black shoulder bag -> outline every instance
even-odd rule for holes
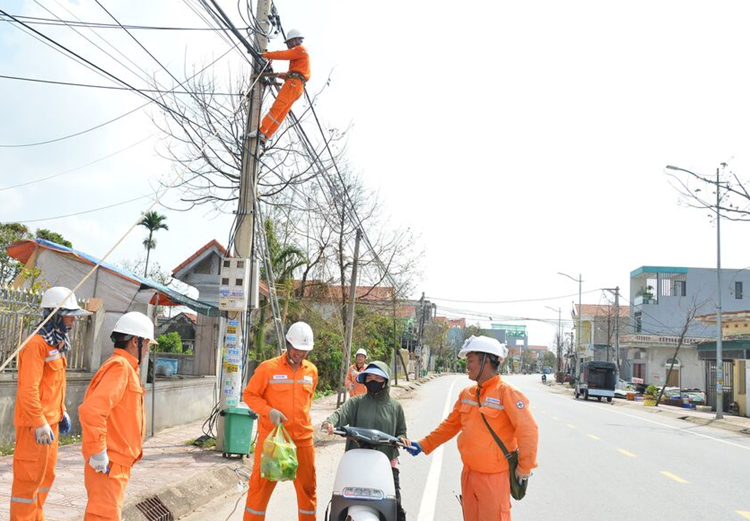
[[[493,438],[504,454],[509,466],[510,491],[512,497],[516,500],[520,500],[524,498],[526,494],[528,485],[528,478],[519,483],[516,477],[515,472],[518,465],[518,449],[510,453],[503,443],[491,427],[484,414],[479,411],[486,426]],[[477,388],[477,406],[481,406],[480,393],[479,388]]]

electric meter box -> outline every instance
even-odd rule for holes
[[[250,270],[250,263],[249,259],[243,258],[223,258],[221,262],[219,296],[219,309],[225,311],[243,311],[247,309],[249,296]]]

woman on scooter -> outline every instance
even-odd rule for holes
[[[332,435],[335,428],[346,426],[362,428],[375,429],[401,439],[404,444],[409,445],[405,417],[401,404],[390,396],[389,392],[390,380],[390,370],[385,363],[377,361],[369,364],[357,377],[358,383],[364,384],[368,393],[352,398],[343,404],[341,408],[330,415],[322,424],[322,429]],[[401,504],[398,462],[398,448],[390,446],[379,446],[374,449],[382,452],[390,459],[398,504],[398,521],[406,521],[406,514]],[[358,448],[355,442],[347,441],[346,450]]]

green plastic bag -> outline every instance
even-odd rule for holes
[[[264,441],[261,457],[261,477],[270,481],[289,481],[295,479],[298,466],[296,447],[283,425],[279,425],[274,429]]]

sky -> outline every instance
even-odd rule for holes
[[[715,267],[716,230],[708,212],[685,207],[664,167],[668,164],[711,175],[722,161],[742,179],[750,179],[750,80],[745,65],[750,36],[745,27],[750,7],[744,1],[531,1],[527,2],[414,0],[391,5],[340,0],[276,0],[283,27],[303,30],[312,59],[313,77],[307,88],[317,93],[331,79],[316,108],[326,126],[350,130],[348,159],[381,199],[391,224],[415,231],[424,255],[414,298],[423,292],[438,305],[438,314],[456,316],[463,310],[502,322],[505,317],[529,317],[530,344],[549,344],[556,328],[557,310],[569,321],[572,301],[577,301],[578,283],[558,274],[583,275],[583,303],[607,303],[600,288],[620,286],[627,304],[630,272],[643,265]],[[160,156],[165,140],[153,121],[159,111],[149,106],[97,130],[53,144],[24,147],[0,147],[0,221],[17,221],[58,231],[87,253],[103,256],[149,204],[143,198],[102,211],[42,221],[36,220],[82,212],[147,195],[171,174],[171,164]],[[27,83],[0,78],[0,145],[35,143],[86,130],[146,103],[133,93]],[[0,74],[85,83],[112,83],[5,22],[0,22]],[[140,67],[165,86],[173,83],[156,62],[119,30],[97,31],[108,43],[83,30],[89,42],[67,27],[34,26],[84,56],[142,88],[146,84],[125,68]],[[169,271],[214,237],[225,244],[232,216],[200,208],[183,214],[160,207],[171,230],[159,233],[152,258]],[[227,52],[230,44],[209,32],[138,31],[136,36],[179,79]],[[190,8],[194,0],[101,0],[123,24],[200,27],[206,25]],[[12,14],[60,18],[111,22],[94,0],[3,0],[1,8]],[[737,269],[750,266],[746,237],[750,224],[722,221],[722,266]],[[116,261],[143,256],[143,230],[133,230],[111,256]],[[219,83],[243,70],[241,53],[231,52],[211,68]],[[12,187],[101,160],[93,165],[28,186]],[[219,2],[240,26],[235,2]],[[173,207],[179,193],[169,192],[164,203]],[[118,59],[121,65],[95,47],[92,41]]]

